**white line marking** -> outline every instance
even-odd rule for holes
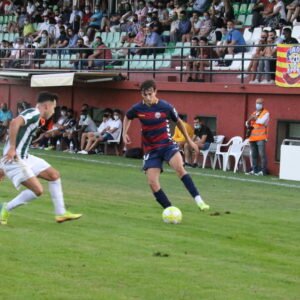
[[[254,179],[249,177],[250,178],[242,178],[225,175],[210,174],[201,172],[202,173],[192,172],[188,169],[188,173],[197,176],[211,177],[219,179],[226,179],[235,181],[246,182],[269,185],[274,186],[278,186],[292,188],[300,189],[300,185],[294,184],[285,183],[277,182],[272,182],[261,180]],[[67,157],[69,156],[52,155],[48,153],[47,154],[39,153],[38,152],[38,156],[45,156],[53,158],[59,158],[64,159],[81,161],[106,165],[120,166],[124,167],[136,168],[140,168],[136,165],[127,163],[120,163],[108,161],[103,161],[87,158],[73,156]],[[164,170],[164,172],[175,172],[172,170],[167,170]],[[142,167],[142,163],[141,165],[140,169]]]

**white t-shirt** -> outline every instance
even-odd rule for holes
[[[79,122],[79,126],[87,126],[85,130],[85,132],[95,132],[97,131],[97,127],[95,123],[89,115],[86,116],[82,115],[81,114]]]
[[[113,128],[118,130],[116,130],[112,133],[111,134],[115,140],[116,139],[117,139],[121,133],[122,129],[122,122],[119,118],[118,120],[112,120],[110,128],[113,129]]]
[[[97,129],[97,132],[101,133],[102,132],[109,127],[111,127],[112,121],[114,120],[110,119],[106,119],[108,120],[102,122]]]

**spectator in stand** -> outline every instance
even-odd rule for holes
[[[86,6],[84,12],[81,22],[82,27],[85,27],[83,28],[87,27],[90,21],[91,15],[92,17],[92,13],[91,10],[89,6]]]
[[[4,15],[9,15],[13,14],[15,6],[14,8],[14,6],[13,2],[10,0],[6,0],[4,3],[4,8],[3,6],[4,11]]]
[[[69,43],[69,39],[65,30],[65,27],[62,25],[60,28],[60,35],[56,42],[55,48],[56,47],[58,49],[63,49],[67,47]]]
[[[72,24],[75,20],[78,15],[80,20],[81,21],[83,17],[83,13],[82,11],[78,9],[77,5],[74,5],[73,8],[72,12],[70,16],[69,23]]]
[[[183,11],[185,11],[184,7],[180,5],[179,1],[177,0],[175,0],[174,3],[173,14],[176,13],[177,13],[178,16],[180,16],[180,13]]]
[[[144,49],[139,49],[137,52],[137,54],[142,55],[148,55],[162,53],[165,51],[164,45],[161,36],[155,31],[154,30],[154,26],[150,25],[151,26],[146,26],[145,31],[146,38],[144,44],[141,46],[147,48],[147,47],[151,47],[152,48]]]
[[[16,68],[20,66],[22,64],[24,55],[25,55],[25,47],[23,38],[18,38],[14,44],[13,47],[14,48],[11,52],[11,54],[7,60],[5,62],[5,67],[10,68]]]
[[[188,56],[188,60],[186,64],[187,73],[189,74],[187,81],[190,82],[194,81],[193,78],[195,75],[193,72],[195,67],[196,61],[197,56],[198,58],[199,52],[199,40],[197,37],[193,37],[191,41],[190,55]]]
[[[36,8],[32,0],[30,0],[27,2],[26,11],[29,19],[30,21],[32,17],[36,10]]]
[[[199,13],[203,13],[207,11],[208,11],[208,10],[212,3],[212,0],[195,0],[193,7],[193,10]]]
[[[127,22],[132,15],[133,13],[132,7],[131,7],[130,3],[126,2],[127,3],[124,3],[119,6],[121,8],[118,11],[120,15],[120,23],[122,24]]]
[[[78,37],[83,39],[84,43],[84,45],[88,46],[90,49],[91,45],[91,41],[90,43],[88,36],[86,34],[84,29],[83,28],[79,29],[78,36]]]
[[[128,33],[124,38],[122,41],[125,42],[128,37],[130,38],[134,38],[137,34],[138,33],[141,26],[141,25],[138,20],[138,16],[135,14],[134,14],[131,19],[132,20],[128,21],[125,25],[124,23],[121,28],[123,32],[125,32],[124,31]]]
[[[43,29],[42,33],[32,40],[34,41],[33,45],[36,49],[34,58],[39,60],[40,59],[41,59],[44,53],[48,51],[46,50],[42,50],[48,48],[51,46],[51,42],[47,31]]]
[[[177,42],[177,34],[179,26],[179,21],[177,13],[174,13],[171,18],[170,21],[170,42],[175,43]]]
[[[300,7],[300,0],[294,0],[293,2],[286,6],[287,10],[287,22],[290,22],[292,24],[299,17]]]
[[[76,120],[74,117],[74,112],[72,109],[68,109],[67,112],[67,118],[64,124],[64,130],[62,138],[63,143],[67,146],[67,151],[64,152],[73,152],[77,149],[70,149],[70,143],[72,142],[74,147],[74,142],[72,139],[72,134],[73,132],[76,128]]]
[[[186,37],[190,35],[189,34],[191,30],[192,24],[191,26],[191,21],[187,18],[187,14],[186,11],[181,11],[179,17],[179,21],[178,28],[176,32],[176,41],[180,41],[184,42],[186,41]]]
[[[191,19],[190,17],[191,26],[191,30],[188,36],[186,36],[186,41],[189,42],[193,39],[191,38],[198,36],[200,31],[201,21],[199,17],[199,16],[198,12],[193,12],[192,15]]]
[[[198,60],[194,61],[194,70],[197,72],[194,74],[195,78],[196,79],[192,79],[192,81],[199,82],[204,82],[204,75],[205,67],[208,67],[210,63],[207,59],[212,58],[213,55],[212,54],[210,49],[205,47],[206,46],[208,46],[208,39],[205,37],[200,37],[199,44],[200,48],[198,50],[198,54],[197,58],[201,60]]]
[[[264,17],[269,14],[272,13],[275,3],[273,1],[257,0],[253,7],[252,12],[253,17],[252,18],[252,24],[250,29],[248,30],[252,32],[253,32],[254,28],[264,24]]]
[[[72,28],[73,32],[76,34],[78,34],[78,32],[81,26],[81,20],[79,15],[76,15],[72,23],[70,23],[69,27]]]
[[[275,37],[268,36],[267,43],[270,46],[266,46],[264,50],[262,58],[259,61],[258,70],[260,74],[258,75],[260,80],[264,77],[266,78],[259,83],[263,84],[274,84],[274,80],[272,80],[272,74],[274,77],[275,73],[276,57],[277,46],[276,48],[275,41]],[[272,72],[273,74],[270,73]]]
[[[79,48],[78,50],[74,50],[75,53],[76,51],[76,59],[73,61],[70,62],[74,64],[74,69],[77,70],[83,70],[85,65],[86,66],[88,65],[87,60],[88,57],[92,54],[92,50],[84,44],[84,42],[83,38],[78,38],[77,43],[77,48]]]
[[[279,21],[282,20],[286,21],[287,19],[284,2],[280,0],[274,0],[275,3],[272,12],[268,13],[269,14],[264,15],[264,25],[273,28],[277,28],[279,24]]]
[[[24,22],[27,17],[26,12],[26,8],[22,6],[23,7],[18,7],[14,14],[17,18],[17,21],[11,21],[8,23],[7,30],[8,32],[13,33],[17,32],[18,33],[22,31],[24,26]]]
[[[257,73],[254,73],[255,72],[257,71],[259,62],[259,59],[263,57],[264,56],[265,46],[267,43],[268,36],[268,32],[267,30],[263,30],[261,33],[260,40],[257,42],[256,43],[257,47],[255,49],[255,53],[253,54],[248,68],[247,71],[255,74],[251,74],[251,79],[249,83],[251,84],[255,84],[259,83],[259,77]],[[244,74],[245,79],[247,77],[249,76],[246,74]]]
[[[32,23],[29,22],[29,19],[25,19],[24,22],[23,35],[25,39],[30,38],[33,34],[34,36],[35,30]]]
[[[138,21],[141,23],[146,21],[148,10],[144,0],[142,0],[138,2],[138,9],[134,12],[138,17]]]
[[[3,67],[5,66],[5,61],[10,57],[11,53],[10,46],[9,47],[9,42],[6,40],[2,40],[0,50],[0,66]]]
[[[108,26],[103,29],[107,32],[120,32],[120,18],[121,18],[120,14],[116,13],[116,14],[111,15]]]
[[[299,42],[296,38],[292,37],[292,30],[288,27],[287,27],[283,29],[282,34],[284,37],[283,41],[281,42],[284,44],[299,44]]]
[[[93,67],[102,68],[111,63],[112,59],[112,54],[111,49],[106,46],[103,42],[101,37],[99,36],[97,37],[96,38],[96,42],[97,48],[95,49],[93,54],[89,55],[88,60],[88,68],[90,71]]]
[[[71,28],[68,28],[67,30],[67,34],[69,41],[67,48],[72,49],[77,47],[78,34],[74,32],[75,31]],[[69,52],[70,54],[74,53],[74,50],[70,50]]]
[[[210,144],[214,142],[214,138],[212,133],[209,127],[204,124],[204,123],[198,115],[194,119],[194,134],[192,139],[197,145],[199,149],[200,150],[206,150],[209,148]],[[187,166],[191,166],[194,168],[198,167],[198,164],[200,156],[200,152],[196,154],[193,150],[189,145],[187,142],[184,146],[185,163]]]
[[[246,46],[246,43],[241,32],[238,30],[234,28],[234,21],[227,21],[227,31],[226,40],[224,46],[226,47],[217,48],[216,50],[218,57],[224,57],[225,54],[232,54],[232,55],[236,53],[242,52],[246,49],[245,48],[240,46]],[[229,46],[234,46],[232,47],[227,47]]]
[[[71,13],[68,7],[62,7],[61,10],[61,17],[60,17],[62,20],[63,24],[67,24],[69,22]]]
[[[38,29],[38,31],[33,35],[41,35],[42,31],[46,30],[48,33],[50,39],[53,40],[55,39],[55,26],[54,24],[50,24],[49,17],[48,15],[44,15],[43,18],[44,22],[39,24]]]
[[[103,13],[100,9],[99,6],[96,6],[94,12],[94,14],[90,17],[90,21],[88,25],[89,30],[93,29],[94,30],[101,30],[101,26],[103,17]]]
[[[208,12],[204,12],[203,14],[203,18],[200,24],[200,28],[199,35],[201,37],[208,37],[210,33],[211,32],[213,27],[213,23]]]
[[[9,126],[10,121],[12,120],[13,116],[12,112],[8,109],[8,107],[7,103],[1,103],[0,110],[0,140],[3,142],[5,139]]]
[[[213,0],[210,10],[211,16],[212,21],[213,19],[213,23],[217,28],[221,28],[224,25],[223,20],[223,18],[225,10],[224,6],[224,2],[220,0]]]

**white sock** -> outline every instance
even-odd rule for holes
[[[55,210],[55,214],[57,215],[61,215],[65,213],[66,211],[63,196],[61,181],[60,177],[59,179],[58,179],[54,181],[49,181],[48,186],[49,186],[49,190],[52,200]]]
[[[198,195],[194,198],[196,203],[199,204],[204,203],[204,202],[200,195]]]
[[[7,210],[9,211],[17,207],[18,206],[23,205],[36,198],[37,198],[36,194],[30,190],[28,189],[23,191],[19,194],[19,195],[9,202],[7,204]]]

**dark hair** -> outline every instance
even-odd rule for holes
[[[109,118],[110,116],[111,115],[107,112],[106,111],[103,115],[103,119],[105,116],[105,118]]]
[[[194,120],[198,120],[200,123],[202,121],[200,116],[196,116],[195,115]]]
[[[292,32],[291,28],[287,27],[286,26],[283,30],[283,32],[291,34]]]
[[[43,103],[49,101],[53,102],[57,100],[58,98],[58,96],[52,93],[48,92],[40,92],[37,98],[37,103]]]
[[[197,37],[193,37],[192,40],[193,42],[193,40],[199,42],[199,39]]]
[[[207,43],[208,41],[208,39],[206,37],[202,36],[201,38],[200,36],[200,41],[203,41]]]
[[[152,89],[156,90],[156,84],[154,80],[147,80],[143,82],[140,87],[140,90],[143,91],[149,90],[150,88],[154,88]]]
[[[60,111],[66,111],[67,113],[68,109],[66,106],[62,106],[60,109]]]
[[[117,114],[121,115],[121,111],[118,109],[114,109],[114,113],[119,113]]]

